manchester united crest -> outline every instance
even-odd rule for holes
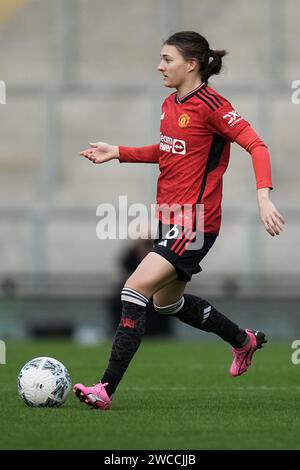
[[[190,118],[188,114],[187,113],[183,113],[185,114],[180,115],[178,121],[178,123],[179,127],[183,127],[181,128],[188,126],[189,122],[190,122]]]

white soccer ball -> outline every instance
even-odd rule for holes
[[[49,357],[38,357],[31,360],[24,365],[19,373],[17,385],[19,394],[21,398],[28,406],[35,407],[59,407],[65,402],[71,389],[71,380],[68,371],[64,365],[56,359]]]

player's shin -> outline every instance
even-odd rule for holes
[[[146,320],[146,308],[148,301],[146,297],[133,289],[129,288],[124,288],[121,294],[122,304],[123,306],[121,320],[118,326],[113,342],[111,354],[108,366],[101,380],[101,383],[109,382],[106,388],[109,397],[113,394],[122,378],[134,355],[138,349],[145,332]]]

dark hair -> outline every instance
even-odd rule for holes
[[[185,60],[194,59],[198,60],[200,69],[199,70],[202,80],[207,83],[208,80],[211,75],[220,73],[222,66],[222,57],[228,53],[224,50],[211,50],[208,42],[203,36],[196,32],[190,31],[182,31],[174,34],[167,39],[164,43],[164,45],[172,45],[176,47],[183,56]]]

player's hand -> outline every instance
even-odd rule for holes
[[[266,198],[268,199],[263,199],[259,200],[260,216],[262,222],[267,232],[272,236],[279,235],[283,228],[285,221],[283,217],[276,208],[270,199]]]
[[[80,155],[88,159],[94,163],[98,164],[106,162],[115,159],[119,158],[119,150],[118,146],[114,146],[103,142],[99,142],[95,143],[90,143],[90,148],[87,149],[80,152]]]

